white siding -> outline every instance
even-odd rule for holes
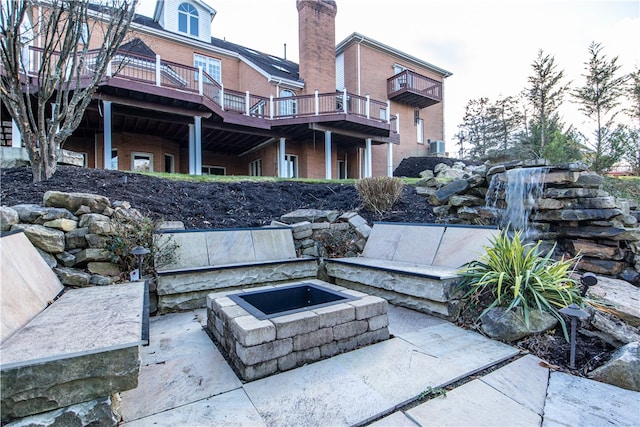
[[[344,54],[342,53],[336,57],[336,90],[341,91],[345,88],[344,67]]]
[[[167,30],[179,34],[194,37],[178,31],[178,8],[180,4],[186,2],[192,4],[198,12],[199,32],[197,39],[207,43],[209,43],[211,39],[211,16],[207,9],[203,8],[198,1],[180,0],[165,0],[163,15],[160,20],[160,24]]]

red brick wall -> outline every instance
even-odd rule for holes
[[[322,93],[334,92],[336,88],[335,57],[335,17],[337,10],[335,0],[297,0],[297,5],[299,21],[299,57],[300,75],[305,81],[305,93],[311,94],[317,89]]]
[[[393,145],[393,168],[397,167],[403,158],[415,156],[427,156],[429,152],[428,140],[443,140],[443,116],[444,110],[442,102],[420,110],[419,115],[424,121],[424,144],[417,144],[417,131],[414,120],[414,108],[410,106],[391,101],[391,114],[400,116],[400,145]],[[437,80],[442,81],[442,77],[430,70],[378,50],[364,43],[360,47],[360,79],[361,95],[369,94],[374,100],[387,100],[387,89],[386,80],[394,74],[393,64],[397,64],[411,69],[417,73]],[[358,62],[357,57],[358,43],[354,42],[347,47],[344,52],[345,70],[345,83],[349,91],[356,93],[358,88]],[[387,174],[387,148],[386,144],[372,146],[372,174],[376,176]]]

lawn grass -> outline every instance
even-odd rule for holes
[[[173,173],[143,172],[146,175],[177,181],[194,182],[200,182],[204,183],[209,182],[229,183],[240,182],[254,182],[258,183],[265,182],[298,182],[314,184],[340,184],[353,185],[358,180],[354,179],[333,179],[329,180],[325,179],[305,178],[284,178],[260,176],[226,175],[193,175]],[[407,185],[415,185],[421,178],[406,178],[402,177],[402,182]]]

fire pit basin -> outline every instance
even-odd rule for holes
[[[316,284],[306,282],[298,284],[279,287],[275,289],[261,290],[244,292],[228,295],[231,300],[260,320],[291,314],[315,308],[319,308],[343,302],[359,299],[359,297],[351,295]]]
[[[207,298],[208,328],[241,378],[247,381],[251,381],[384,340],[389,338],[387,310],[388,304],[384,299],[316,280],[250,289],[239,292],[221,292],[209,294]]]

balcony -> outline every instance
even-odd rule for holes
[[[395,75],[387,80],[387,86],[388,98],[393,101],[422,109],[438,103],[442,101],[442,82],[421,75],[409,70],[406,70]]]

